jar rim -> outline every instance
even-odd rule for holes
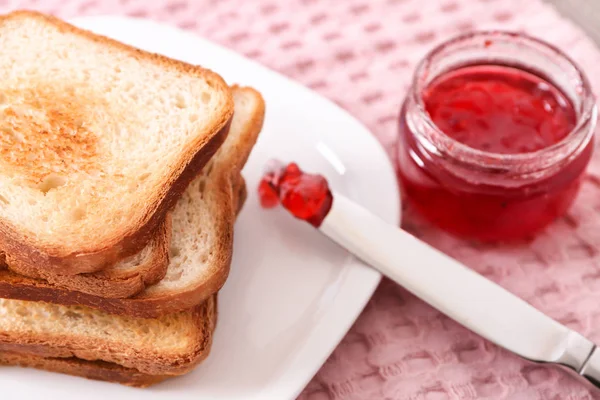
[[[449,157],[457,159],[464,163],[473,164],[485,169],[496,170],[504,170],[517,165],[521,172],[531,172],[550,167],[562,161],[565,157],[583,147],[592,137],[594,129],[590,129],[590,123],[595,124],[597,117],[597,110],[596,103],[589,80],[575,61],[554,45],[523,33],[498,30],[488,30],[461,34],[443,42],[428,52],[418,65],[413,76],[413,85],[412,95],[414,103],[429,131],[435,134],[436,150]],[[489,42],[500,39],[509,40],[522,40],[524,44],[532,48],[536,46],[550,51],[556,56],[567,62],[576,74],[577,78],[577,94],[581,99],[581,112],[578,113],[576,126],[560,141],[550,146],[531,152],[509,154],[492,152],[473,148],[453,138],[442,131],[434,122],[427,111],[421,94],[427,85],[423,78],[431,67],[432,62],[437,55],[454,46],[473,39],[481,39],[483,46],[487,46]],[[540,159],[545,161],[540,165]]]

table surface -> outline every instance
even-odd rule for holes
[[[237,51],[297,80],[339,104],[366,124],[388,150],[392,159],[398,110],[416,62],[436,43],[460,32],[489,28],[521,30],[556,44],[577,60],[588,74],[597,94],[599,89],[600,54],[591,40],[573,23],[561,17],[556,10],[539,0],[349,0],[342,2],[331,0],[153,0],[48,0],[0,1],[3,11],[16,8],[34,8],[66,18],[78,15],[118,14],[156,19],[189,30]],[[351,399],[438,400],[446,399],[579,400],[599,398],[564,372],[547,366],[530,364],[469,332],[391,282],[384,280],[358,321],[301,396],[302,400]],[[600,154],[592,161],[580,195],[569,213],[532,241],[513,246],[481,246],[457,240],[434,229],[408,210],[404,211],[403,227],[518,295],[561,322],[600,343],[600,172]],[[600,0],[553,0],[565,14],[581,22],[590,36],[600,40]]]
[[[600,1],[596,0],[545,0],[549,3],[556,7],[560,13],[576,22],[595,42],[600,43]]]

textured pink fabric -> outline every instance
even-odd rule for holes
[[[343,1],[307,0],[284,1],[266,0],[152,0],[86,0],[82,1],[0,0],[2,9],[35,8],[64,17],[95,14],[123,14],[160,20],[192,31],[244,54],[303,83],[339,104],[365,123],[391,152],[395,136],[398,109],[416,62],[436,43],[455,34],[473,29],[496,28],[523,30],[553,43],[564,49],[583,66],[598,90],[600,67],[600,53],[580,31],[539,0],[352,0]],[[354,327],[301,396],[302,400],[353,399],[437,400],[449,399],[578,400],[598,398],[561,370],[529,364],[470,333],[389,281],[384,281]],[[600,343],[600,157],[599,153],[594,160],[580,196],[568,216],[558,221],[531,243],[511,247],[477,246],[451,238],[425,224],[406,209],[404,227],[530,302],[535,306]]]

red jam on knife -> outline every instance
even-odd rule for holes
[[[258,189],[261,205],[265,208],[272,208],[280,204],[297,218],[308,222],[314,226],[319,227],[327,215],[333,202],[333,198],[326,179],[322,176],[303,172],[296,163],[290,163],[286,166],[274,161],[261,180]]]
[[[494,49],[496,58],[502,58],[504,46],[509,49],[507,57],[528,56],[548,46],[538,40],[519,35],[489,32],[467,36],[448,42],[432,52],[418,70],[401,112],[399,127],[398,156],[399,174],[406,199],[426,218],[442,228],[459,236],[486,241],[511,240],[530,236],[566,212],[577,194],[583,174],[592,154],[595,122],[595,103],[587,80],[575,65],[560,53],[541,51],[542,56],[566,59],[565,65],[542,59],[541,64],[522,68],[512,64],[487,63],[468,59],[478,52],[483,60],[488,49]],[[436,76],[426,76],[451,54],[463,64],[440,70]],[[574,80],[575,89],[563,86],[554,83],[552,73],[568,76]],[[544,70],[559,64],[564,71]],[[466,59],[459,57],[464,50]]]

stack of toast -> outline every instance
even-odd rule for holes
[[[247,195],[241,171],[261,130],[265,107],[261,95],[250,87],[228,86],[219,75],[206,69],[145,52],[74,27],[53,17],[22,11],[0,17],[0,44],[5,55],[0,61],[3,76],[0,107],[0,364],[31,367],[141,387],[189,372],[209,354],[217,317],[217,293],[227,279],[233,250],[233,225]]]

